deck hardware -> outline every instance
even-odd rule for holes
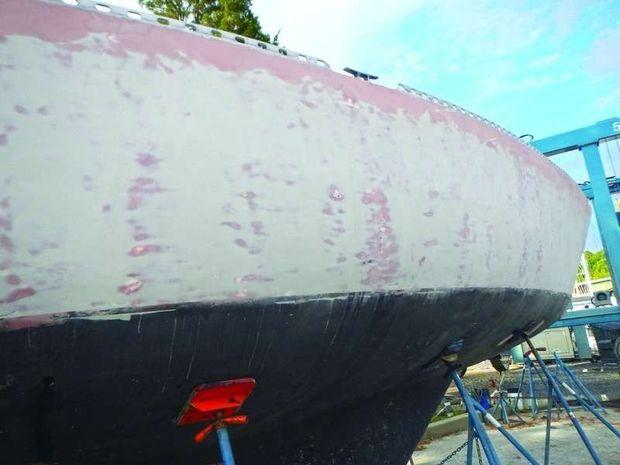
[[[353,69],[348,67],[346,67],[342,70],[352,75],[353,77],[362,79],[366,81],[379,79],[378,78],[378,76],[373,75],[356,70]]]

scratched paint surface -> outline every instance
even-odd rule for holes
[[[590,209],[575,184],[547,160],[514,139],[469,116],[413,96],[239,44],[35,0],[1,0],[0,5],[0,295],[0,317],[198,301],[219,301],[372,290],[415,290],[431,288],[503,287],[569,292]]]

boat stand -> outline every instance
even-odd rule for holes
[[[227,428],[233,425],[242,425],[248,423],[248,416],[236,414],[254,388],[256,383],[253,378],[243,378],[200,385],[194,388],[186,404],[180,413],[177,422],[178,427],[198,423],[206,423],[206,427],[200,430],[194,437],[194,442],[201,443],[214,429],[216,432],[223,465],[235,465],[234,458]]]
[[[518,408],[523,386],[527,383],[529,398],[531,416],[535,419],[538,415],[538,405],[535,384],[535,380],[533,374],[535,374],[542,383],[543,385],[547,383],[536,366],[530,358],[531,350],[524,353],[523,367],[520,378],[517,390],[516,404],[516,408]],[[536,350],[545,350],[545,348],[539,348]],[[525,396],[523,396],[523,400],[525,400]]]
[[[620,439],[620,434],[614,426],[602,416],[598,409],[594,408],[579,395],[568,383],[560,381],[556,375],[548,368],[530,339],[525,332],[520,331],[514,334],[523,338],[529,346],[531,354],[534,355],[537,364],[546,380],[548,401],[547,408],[547,423],[545,445],[545,452],[544,461],[545,465],[549,464],[549,455],[551,411],[554,403],[557,403],[567,414],[587,449],[595,464],[602,465],[600,457],[569,404],[561,388],[562,386],[576,399],[579,404],[591,413]],[[530,385],[531,392],[533,390],[532,383]]]
[[[579,397],[593,408],[603,413],[607,413],[605,409],[596,397],[585,385],[578,376],[573,373],[570,369],[561,359],[556,352],[553,353],[556,365],[556,376],[559,380],[561,375],[565,376],[567,380],[567,383],[563,382],[563,385],[575,393],[574,395]]]
[[[503,386],[506,374],[506,371],[502,372],[500,380],[495,391],[490,395],[491,399],[496,399],[495,405],[491,413],[495,418],[498,408],[500,412],[500,421],[504,424],[509,425],[512,423],[522,424],[526,422],[520,415],[517,409],[518,401],[516,406],[511,405],[507,390]],[[517,421],[511,421],[510,416],[511,414],[517,417]]]
[[[501,433],[528,461],[531,465],[539,465],[535,458],[481,405],[477,400],[473,398],[467,389],[463,385],[459,372],[462,367],[458,362],[458,354],[462,349],[464,345],[463,340],[459,340],[447,347],[442,353],[440,357],[449,369],[449,373],[461,396],[467,412],[468,418],[467,465],[473,465],[473,447],[474,441],[479,441],[482,446],[485,455],[489,465],[501,465],[501,462],[497,454],[482,422],[480,416],[481,415]]]

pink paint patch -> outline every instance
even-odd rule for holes
[[[131,256],[136,257],[145,255],[150,254],[158,253],[162,250],[161,246],[154,244],[147,244],[143,245],[138,245],[131,248],[128,253]]]
[[[60,318],[67,315],[63,313],[64,314],[50,314],[8,319],[0,321],[0,330],[13,331],[24,329],[31,328],[63,322],[64,321]]]
[[[0,271],[4,271],[8,269],[12,266],[12,264],[11,260],[7,259],[6,259],[1,262],[0,263]]]
[[[128,203],[127,208],[130,210],[134,210],[144,203],[144,196],[159,193],[166,191],[153,179],[146,177],[139,177],[134,180],[134,185],[128,189]]]
[[[0,134],[0,146],[4,146],[8,145],[8,139],[6,134]]]
[[[322,213],[326,215],[330,215],[330,216],[335,214],[330,205],[328,205],[322,209]]]
[[[14,109],[17,113],[22,114],[28,114],[28,110],[23,106],[19,104],[15,104],[17,105],[14,105]]]
[[[388,206],[388,199],[380,189],[364,192],[362,196],[362,203],[370,206],[370,218],[366,221],[373,231],[367,239],[363,259],[356,255],[366,264],[372,265],[368,268],[366,278],[361,282],[364,284],[378,286],[391,282],[398,272],[399,262],[395,255],[398,251],[398,247],[395,236],[389,224],[391,219]]]
[[[0,236],[0,248],[1,248],[8,252],[13,252],[14,248],[14,245],[11,239],[5,234],[4,234]]]
[[[11,208],[10,207],[10,197],[4,197],[0,203],[0,208],[5,209]]]
[[[227,298],[233,301],[243,301],[255,299],[257,297],[257,293],[246,290],[241,290],[234,293],[229,293],[227,294]]]
[[[247,242],[244,240],[240,238],[236,238],[238,239],[235,239],[234,243],[238,246],[243,248],[247,248],[248,246]]]
[[[134,240],[138,241],[142,241],[150,238],[151,236],[147,233],[143,232],[139,232],[134,234]]]
[[[117,289],[118,292],[123,294],[128,295],[138,292],[143,286],[143,282],[137,279],[134,279],[125,284],[118,286]]]
[[[225,222],[219,223],[222,225],[227,226],[235,230],[240,230],[242,227],[240,223],[227,221]]]
[[[262,222],[260,221],[253,221],[251,224],[253,232],[254,235],[261,236],[265,236],[269,235],[264,231],[264,226]]]
[[[379,189],[375,189],[369,192],[365,192],[362,197],[362,202],[365,204],[371,204],[384,205],[387,203],[387,199],[383,192]]]
[[[0,215],[0,229],[7,230],[5,231],[10,231],[12,228],[12,223],[10,219],[9,218],[1,217]]]
[[[22,299],[30,297],[36,294],[36,292],[32,287],[23,288],[12,290],[2,302],[5,303],[10,303],[15,302]]]
[[[328,194],[331,199],[335,201],[341,201],[344,199],[344,195],[340,190],[338,187],[333,184],[329,186],[328,190]]]
[[[128,199],[127,208],[130,210],[136,210],[141,204],[142,206],[143,201],[142,197],[136,195],[130,194]]]
[[[63,66],[67,68],[71,68],[73,63],[72,56],[70,53],[56,52],[53,55],[59,63]]]
[[[136,159],[139,164],[144,167],[156,169],[158,165],[161,160],[153,155],[148,153],[138,153]]]
[[[259,205],[253,200],[257,197],[255,193],[251,191],[248,191],[241,194],[241,196],[245,199],[246,199],[247,204],[251,211],[255,211]]]
[[[21,279],[19,276],[12,274],[7,276],[6,276],[5,280],[7,284],[11,285],[13,286],[18,285],[21,283]]]
[[[235,278],[235,282],[238,283],[259,282],[269,282],[273,281],[273,279],[268,277],[265,277],[259,274],[249,274]]]
[[[145,194],[149,194],[160,193],[166,190],[160,187],[156,180],[148,177],[139,177],[134,180],[134,185],[130,188],[130,192]]]
[[[465,213],[463,219],[463,227],[459,230],[458,234],[461,239],[465,241],[470,238],[471,230],[469,224],[469,214]]]

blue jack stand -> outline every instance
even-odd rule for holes
[[[459,340],[447,347],[442,353],[441,358],[449,369],[449,373],[461,396],[467,410],[469,427],[468,431],[467,452],[467,465],[473,465],[473,446],[474,440],[479,440],[489,465],[501,465],[501,462],[497,454],[482,422],[480,416],[481,415],[501,433],[528,461],[531,465],[539,465],[532,455],[477,401],[475,400],[464,386],[459,374],[461,367],[458,363],[458,353],[463,347],[463,341]]]
[[[527,382],[530,407],[530,411],[533,418],[536,418],[538,414],[538,406],[533,374],[535,374],[542,383],[546,385],[546,382],[538,369],[529,356],[533,351],[528,351],[523,354],[523,366],[517,390],[516,407],[518,407],[523,385]],[[544,350],[542,347],[537,350]]]
[[[551,411],[554,403],[556,403],[564,409],[577,431],[593,460],[596,465],[603,465],[598,453],[591,442],[569,404],[561,389],[561,386],[568,390],[575,398],[579,404],[591,413],[608,428],[620,439],[620,434],[598,411],[582,399],[582,397],[566,383],[559,381],[558,377],[549,370],[539,353],[526,333],[522,331],[517,331],[515,335],[524,339],[527,343],[542,373],[546,379],[548,388],[547,423],[544,464],[549,464],[550,422]],[[530,384],[531,391],[533,391],[532,384]]]
[[[517,395],[517,403],[515,406],[511,406],[507,391],[503,387],[506,374],[505,370],[501,375],[500,382],[495,384],[496,391],[491,394],[491,398],[497,400],[491,414],[495,417],[498,408],[500,412],[500,421],[504,424],[509,425],[514,422],[510,418],[511,413],[519,419],[515,422],[521,424],[525,423],[525,421],[519,414],[517,409],[518,403],[518,392]]]
[[[562,374],[566,376],[568,384],[563,382],[563,385],[573,393],[587,403],[593,408],[603,413],[607,413],[604,408],[595,396],[561,359],[554,351],[554,357],[556,365],[556,377],[559,379]]]
[[[223,464],[226,465],[233,465],[235,464],[228,432],[226,427],[221,427],[216,429],[219,446]]]

